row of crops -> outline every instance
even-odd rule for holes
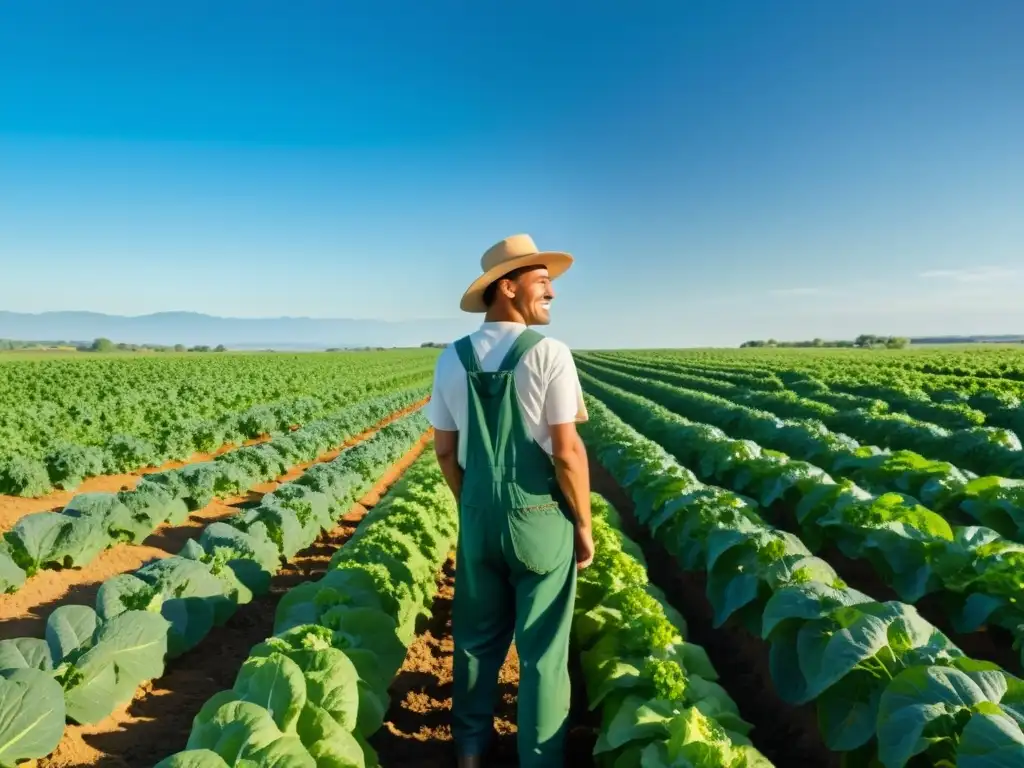
[[[1020,346],[991,346],[979,344],[972,347],[919,347],[909,351],[861,350],[821,350],[773,348],[768,349],[667,351],[643,350],[638,353],[647,357],[715,367],[756,368],[772,369],[782,372],[819,372],[827,376],[848,376],[870,378],[902,376],[935,391],[947,388],[960,392],[974,393],[987,388],[996,391],[1015,382],[1024,382],[1024,355]],[[956,392],[950,391],[950,397],[957,397]]]
[[[876,407],[850,381],[871,379],[876,363],[845,360],[840,373],[828,378],[829,356],[799,358],[826,386],[808,387],[806,372],[787,365],[796,357],[726,353],[621,352],[577,355],[591,419],[581,430],[594,456],[634,501],[636,519],[682,571],[701,575],[715,627],[739,628],[767,647],[773,694],[789,705],[815,707],[821,741],[848,766],[1010,766],[1024,762],[1024,685],[1018,676],[1024,644],[1024,489],[1020,443],[1011,424],[1020,423],[1019,404],[1006,397],[983,398],[967,386],[960,404],[984,414],[957,424],[951,398],[895,397]],[[915,367],[914,376],[948,376]]]
[[[74,490],[85,478],[103,474],[122,473],[187,459],[197,452],[209,452],[309,422],[355,402],[402,387],[428,383],[436,350],[397,350],[392,352],[331,354],[235,354],[211,356],[136,357],[0,361],[0,494],[35,497],[56,489]]]

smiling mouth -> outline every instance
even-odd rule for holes
[[[542,301],[539,306],[543,309],[550,309],[551,303],[550,301]]]

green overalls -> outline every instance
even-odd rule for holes
[[[464,478],[461,495],[453,621],[454,657],[453,734],[459,753],[483,755],[492,737],[498,673],[506,657],[514,634],[520,665],[517,715],[519,763],[523,768],[561,768],[570,700],[568,657],[571,620],[576,587],[573,522],[550,458],[529,432],[516,395],[514,369],[525,353],[544,337],[528,328],[516,339],[497,372],[483,372],[468,337],[454,343],[468,379],[468,427],[459,440],[467,440]]]

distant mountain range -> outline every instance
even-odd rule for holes
[[[132,317],[77,311],[46,312],[35,314],[0,311],[0,338],[40,341],[91,341],[97,338],[107,338],[117,343],[171,345],[222,345],[235,349],[316,349],[376,346],[389,347],[417,346],[427,342],[448,342],[475,328],[472,320],[443,319],[399,321],[289,317],[265,318],[227,318],[189,312],[164,312]]]

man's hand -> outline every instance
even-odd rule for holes
[[[575,554],[578,570],[582,570],[591,565],[594,558],[595,548],[591,529],[577,525],[574,526],[575,536]]]

